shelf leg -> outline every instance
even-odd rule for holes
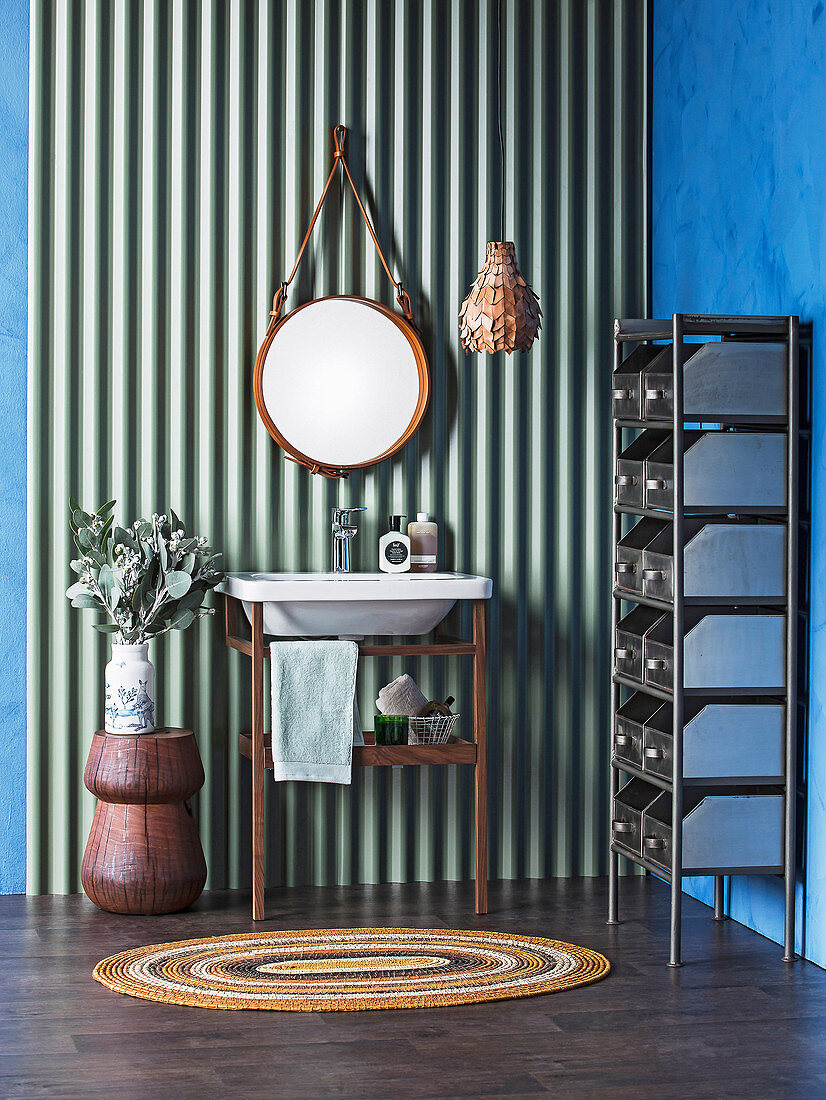
[[[610,710],[608,736],[610,780],[610,801],[608,810],[609,850],[609,876],[607,924],[612,926],[620,923],[618,913],[618,854],[612,850],[613,830],[612,823],[615,797],[619,787],[617,770],[611,763],[614,734],[615,716],[620,704],[620,687],[614,683],[612,674],[610,691]],[[618,601],[614,598],[612,583],[611,605],[610,666],[613,674],[614,661],[613,657],[618,619]],[[612,563],[616,561],[616,548],[622,532],[622,517],[614,512],[612,520],[612,546],[611,559]],[[612,471],[616,470],[617,461],[621,448],[622,430],[614,424],[612,436]],[[614,340],[614,367],[615,371],[620,367],[622,357],[620,341]]]
[[[475,649],[473,660],[474,698],[474,733],[477,751],[477,757],[474,769],[475,789],[475,906],[477,914],[487,914],[487,885],[488,871],[487,848],[487,761],[486,738],[486,649],[485,626],[485,601],[476,599],[473,603],[473,641]]]
[[[609,850],[609,883],[608,906],[608,916],[606,924],[610,926],[618,925],[621,923],[618,918],[618,854]]]
[[[684,681],[684,601],[683,555],[684,539],[684,468],[683,453],[684,431],[683,376],[684,353],[682,315],[674,314],[672,320],[673,374],[673,516],[672,526],[673,546],[673,608],[672,663],[673,689],[672,722],[673,742],[672,777],[672,849],[671,872],[671,917],[669,967],[681,967],[682,849]]]
[[[788,338],[788,388],[787,523],[786,663],[785,767],[784,892],[785,896],[784,949],[783,961],[791,964],[795,959],[796,818],[797,704],[798,551],[799,401],[799,325],[797,316],[790,316]]]
[[[713,919],[716,921],[723,921],[727,919],[725,911],[725,877],[717,874],[714,878],[714,908]]]
[[[681,885],[681,879],[677,879],[676,890],[672,883],[671,898],[670,944],[670,949],[668,966],[672,968],[680,968],[683,964],[681,960],[681,904],[682,900]]]
[[[265,919],[265,854],[264,831],[265,757],[264,744],[264,715],[263,604],[252,603],[252,762],[252,917],[254,921]]]

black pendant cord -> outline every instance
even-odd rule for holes
[[[501,170],[500,175],[500,241],[504,241],[505,199],[505,153],[502,120],[502,0],[498,0],[497,17],[497,112]]]

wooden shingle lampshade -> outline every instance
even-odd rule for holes
[[[504,351],[509,354],[516,350],[528,350],[536,337],[541,326],[541,311],[538,298],[522,276],[516,261],[514,244],[510,241],[489,241],[487,245],[485,262],[462,305],[459,316],[461,341],[466,353],[473,351],[490,353]]]

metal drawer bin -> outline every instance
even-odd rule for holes
[[[617,586],[631,592],[642,594],[644,590],[644,549],[656,541],[657,536],[666,531],[671,538],[671,525],[663,521],[647,518],[640,521],[619,541],[614,566]]]
[[[782,343],[726,341],[700,345],[683,364],[683,399],[685,420],[749,423],[780,421],[785,418],[787,409],[786,348]],[[643,419],[673,421],[673,356],[669,347],[652,361],[643,378]]]
[[[687,519],[684,524],[683,583],[685,597],[734,600],[744,598],[772,603],[785,601],[786,533],[782,523],[742,523]],[[646,543],[641,554],[641,568],[621,583],[623,587],[632,587],[629,582],[640,583],[644,596],[673,601],[673,534],[671,524],[667,524],[654,538]],[[618,559],[624,560],[621,550],[625,539],[618,544]]]
[[[613,750],[615,758],[643,770],[643,749],[646,724],[650,722],[660,710],[666,709],[670,710],[670,705],[642,693],[635,693],[616,711],[614,726]]]
[[[613,377],[612,397],[614,418],[621,419],[639,420],[643,417],[642,372],[653,360],[657,358],[662,350],[661,346],[645,344],[638,346],[621,364],[614,372]]]
[[[687,511],[710,509],[731,513],[749,511],[784,510],[786,502],[786,440],[782,433],[736,432],[721,431],[701,432],[685,432],[684,471],[684,506]],[[673,510],[673,440],[670,435],[645,461],[644,506],[654,509]]]
[[[785,616],[780,614],[751,612],[743,608],[734,613],[710,611],[706,608],[687,608],[685,612],[685,630],[683,646],[683,687],[688,690],[712,690],[729,689],[730,694],[754,691],[767,694],[784,692],[785,675]],[[644,669],[647,684],[673,692],[673,639],[671,614],[667,616],[645,636]]]
[[[618,791],[613,803],[614,811],[612,822],[612,837],[617,841],[638,854],[642,853],[643,811],[656,800],[660,790],[639,778],[634,778]]]
[[[682,866],[683,874],[781,873],[783,869],[783,796],[779,794],[715,794],[699,790],[685,790],[683,807]],[[663,792],[644,812],[642,854],[665,870],[670,871],[672,855],[672,814],[671,793]]]
[[[785,708],[781,700],[763,697],[749,699],[726,697],[712,700],[689,698],[685,700],[683,738],[683,779],[695,782],[723,781],[733,779],[748,779],[753,783],[783,782],[784,772],[783,752]],[[673,772],[673,733],[671,704],[663,704],[646,720],[643,732],[643,771],[671,781]]]
[[[615,504],[638,508],[643,507],[644,501],[645,464],[648,456],[667,440],[669,433],[662,431],[645,431],[639,436],[617,457],[615,476]]]
[[[644,670],[643,662],[646,636],[665,616],[663,612],[646,606],[637,606],[617,624],[614,658],[615,672],[642,683]]]

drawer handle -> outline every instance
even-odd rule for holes
[[[668,661],[660,659],[648,658],[645,662],[646,669],[653,670],[665,670],[668,666]]]
[[[663,570],[651,569],[643,570],[643,578],[647,580],[666,580],[666,572]]]
[[[652,747],[645,747],[644,754],[647,759],[658,760],[665,758],[665,752],[660,749]]]
[[[663,490],[667,488],[667,481],[663,479],[655,478],[653,479],[645,479],[645,488],[655,490]]]
[[[634,827],[633,824],[626,822],[613,820],[612,824],[614,832],[619,833],[629,833],[634,831]]]
[[[665,848],[665,840],[654,836],[646,836],[643,838],[645,847],[649,849],[660,850]]]
[[[621,747],[627,747],[633,745],[634,739],[632,736],[625,734],[615,734],[615,745]]]
[[[638,480],[636,476],[632,475],[615,475],[615,484],[619,486],[632,486],[637,484]]]
[[[662,399],[666,397],[666,391],[661,389],[645,389],[645,399],[654,400]]]
[[[629,648],[615,648],[615,657],[619,660],[633,660],[636,655],[634,650]]]
[[[611,395],[614,400],[624,400],[632,398],[632,391],[625,389],[612,389]]]
[[[615,565],[615,569],[618,574],[632,573],[636,573],[637,567],[635,563],[617,562]]]

